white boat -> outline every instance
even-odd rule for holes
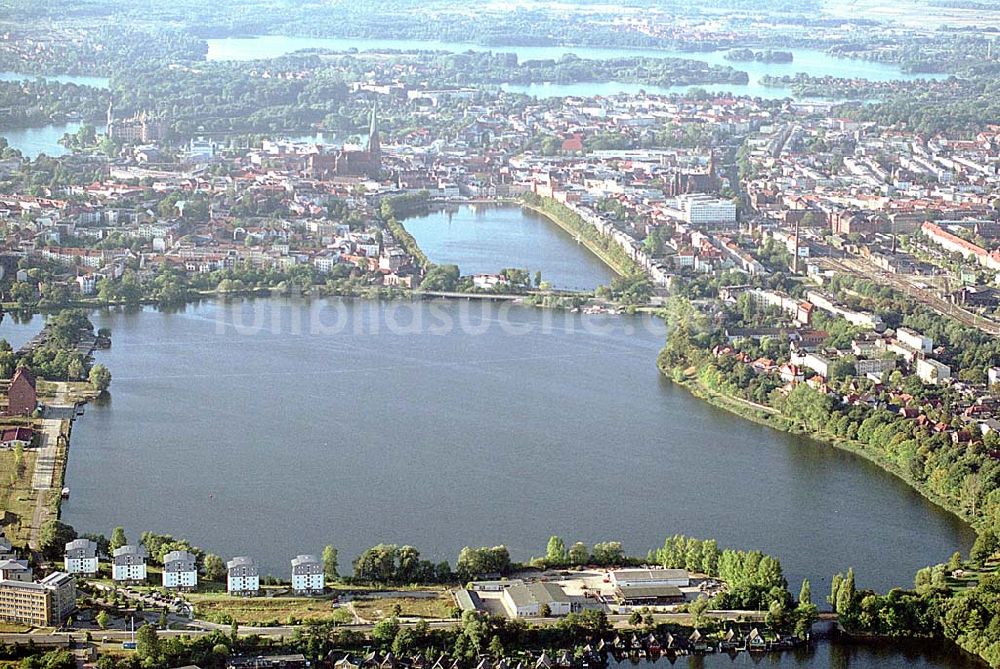
[[[70,489],[67,485],[67,487],[63,487],[61,493],[61,497],[64,499],[68,499],[70,496]]]

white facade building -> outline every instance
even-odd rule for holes
[[[688,571],[681,569],[655,569],[633,568],[631,569],[620,569],[612,571],[609,576],[611,584],[616,587],[623,586],[667,586],[688,587],[690,582]]]
[[[259,591],[259,573],[258,568],[251,557],[242,556],[234,558],[227,563],[227,590],[229,594],[249,596],[256,595]]]
[[[300,555],[291,560],[292,574],[292,589],[298,594],[322,594],[325,586],[325,577],[322,563],[313,555]]]
[[[540,604],[533,595],[527,585],[520,583],[505,589],[501,596],[501,601],[505,610],[510,618],[517,618],[538,617],[540,613]]]
[[[932,339],[907,328],[898,328],[896,331],[896,339],[901,343],[916,351],[926,354],[932,353],[933,343]]]
[[[112,558],[112,577],[114,581],[123,583],[134,582],[144,582],[147,576],[146,561],[148,553],[144,547],[137,545],[125,545],[114,550]]]
[[[84,538],[80,538],[65,544],[64,569],[68,574],[82,574],[88,576],[95,576],[98,572],[97,544],[93,541]]]
[[[165,588],[192,589],[197,587],[198,575],[195,555],[187,551],[171,551],[164,556],[164,565],[162,575],[162,583]]]
[[[923,381],[928,384],[937,385],[942,383],[951,378],[951,372],[949,366],[929,358],[922,358],[917,360],[916,369],[917,376]]]
[[[701,194],[686,194],[676,197],[674,207],[680,218],[690,224],[725,224],[730,225],[735,224],[737,213],[736,204],[732,201]]]

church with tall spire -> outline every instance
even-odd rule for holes
[[[370,116],[369,131],[369,135],[367,145],[367,150],[371,160],[380,168],[381,164],[381,147],[378,123],[377,107],[377,103],[373,105]]]
[[[370,113],[368,138],[364,150],[342,148],[328,153],[320,153],[310,156],[308,163],[308,173],[315,178],[352,177],[363,177],[378,179],[381,175],[382,154],[377,105],[373,105]]]

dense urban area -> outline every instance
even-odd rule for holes
[[[825,3],[818,0],[727,0],[485,4],[408,0],[374,3],[0,0],[0,324],[45,323],[25,341],[11,341],[0,327],[0,664],[27,669],[200,667],[204,669],[568,669],[646,660],[791,653],[804,663],[824,644],[926,643],[944,647],[952,666],[1000,666],[1000,247],[999,5],[985,0]],[[119,369],[101,362],[109,349],[130,343],[100,323],[97,314],[172,313],[206,301],[252,304],[274,299],[501,304],[586,318],[647,316],[665,322],[668,335],[654,364],[667,382],[758,425],[811,437],[815,448],[838,448],[883,469],[975,530],[976,541],[952,554],[919,556],[928,566],[886,593],[858,587],[850,563],[815,597],[808,579],[790,584],[776,554],[674,534],[644,555],[631,555],[617,537],[591,544],[561,538],[584,528],[560,527],[537,557],[522,560],[503,545],[463,548],[453,563],[409,545],[379,543],[348,562],[329,536],[289,549],[284,573],[265,573],[251,552],[270,538],[252,535],[247,554],[223,556],[152,527],[135,536],[111,516],[102,528],[70,526],[61,515],[74,426],[92,406],[110,406]],[[484,271],[441,260],[413,231],[418,218],[472,210],[483,216],[514,211],[599,260],[614,278],[599,286],[570,285],[547,268],[514,261]],[[279,438],[295,449],[295,426]]]

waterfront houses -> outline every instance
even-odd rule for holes
[[[196,558],[191,552],[182,550],[167,552],[163,559],[162,585],[166,588],[188,590],[194,589],[198,582],[198,574]]]
[[[291,574],[292,590],[297,594],[307,595],[322,594],[325,587],[325,581],[323,565],[314,555],[299,555],[291,560]]]
[[[98,547],[94,541],[82,537],[65,544],[64,567],[66,573],[92,577],[98,573],[98,565],[99,561],[97,553]]]
[[[124,545],[114,550],[112,557],[112,579],[117,583],[145,583],[147,575],[147,568],[146,561],[148,557],[148,551],[142,545]]]
[[[259,593],[260,588],[258,567],[252,558],[244,556],[239,556],[227,561],[227,591],[230,595],[253,596]]]

